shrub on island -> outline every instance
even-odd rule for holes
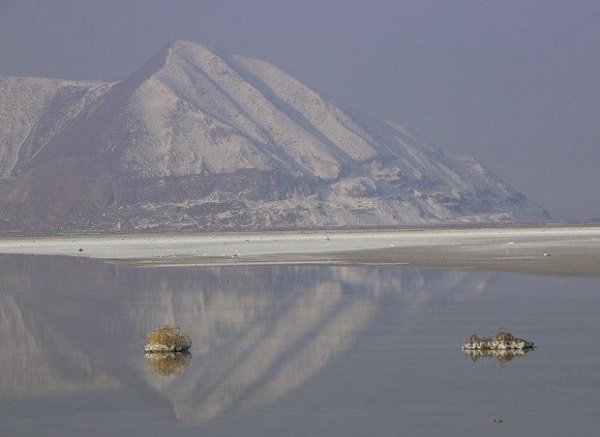
[[[155,329],[147,334],[146,344],[144,350],[148,353],[161,353],[184,352],[188,352],[192,344],[191,340],[188,335],[182,332],[179,327],[171,325],[165,325]]]

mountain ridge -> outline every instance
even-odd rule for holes
[[[0,231],[157,231],[384,226],[408,224],[533,222],[547,220],[548,214],[486,169],[475,158],[447,155],[397,123],[378,120],[330,100],[270,63],[238,55],[230,56],[193,42],[177,41],[158,52],[150,61],[119,83],[29,78],[0,78]]]

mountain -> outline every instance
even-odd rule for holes
[[[151,231],[386,226],[406,224],[528,222],[547,220],[547,213],[500,180],[473,158],[446,155],[406,128],[390,122],[378,120],[332,102],[269,63],[240,56],[230,56],[193,42],[177,41],[166,48],[125,80],[115,83],[24,78],[0,78],[0,231],[28,232],[87,231]]]

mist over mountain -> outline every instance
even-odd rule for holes
[[[240,56],[230,56],[196,43],[181,41],[171,44],[125,80],[115,83],[24,78],[0,78],[0,231],[26,232],[231,230],[382,226],[409,224],[532,222],[547,220],[547,213],[483,167],[475,158],[446,155],[406,128],[390,122],[375,119],[332,102],[269,63]]]

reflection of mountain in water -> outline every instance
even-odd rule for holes
[[[403,310],[397,316],[400,323],[407,323],[422,304],[482,292],[487,276],[468,273],[377,268],[265,266],[261,267],[179,268],[142,269],[121,268],[99,262],[45,257],[20,257],[0,256],[0,334],[5,341],[0,342],[0,392],[18,397],[134,385],[149,386],[168,397],[180,419],[201,422],[217,416],[231,408],[258,405],[271,402],[288,393],[316,374],[337,355],[344,352],[390,299],[401,300]],[[146,331],[163,324],[180,325],[193,339],[193,358],[176,377],[165,377],[146,365],[141,351]]]

